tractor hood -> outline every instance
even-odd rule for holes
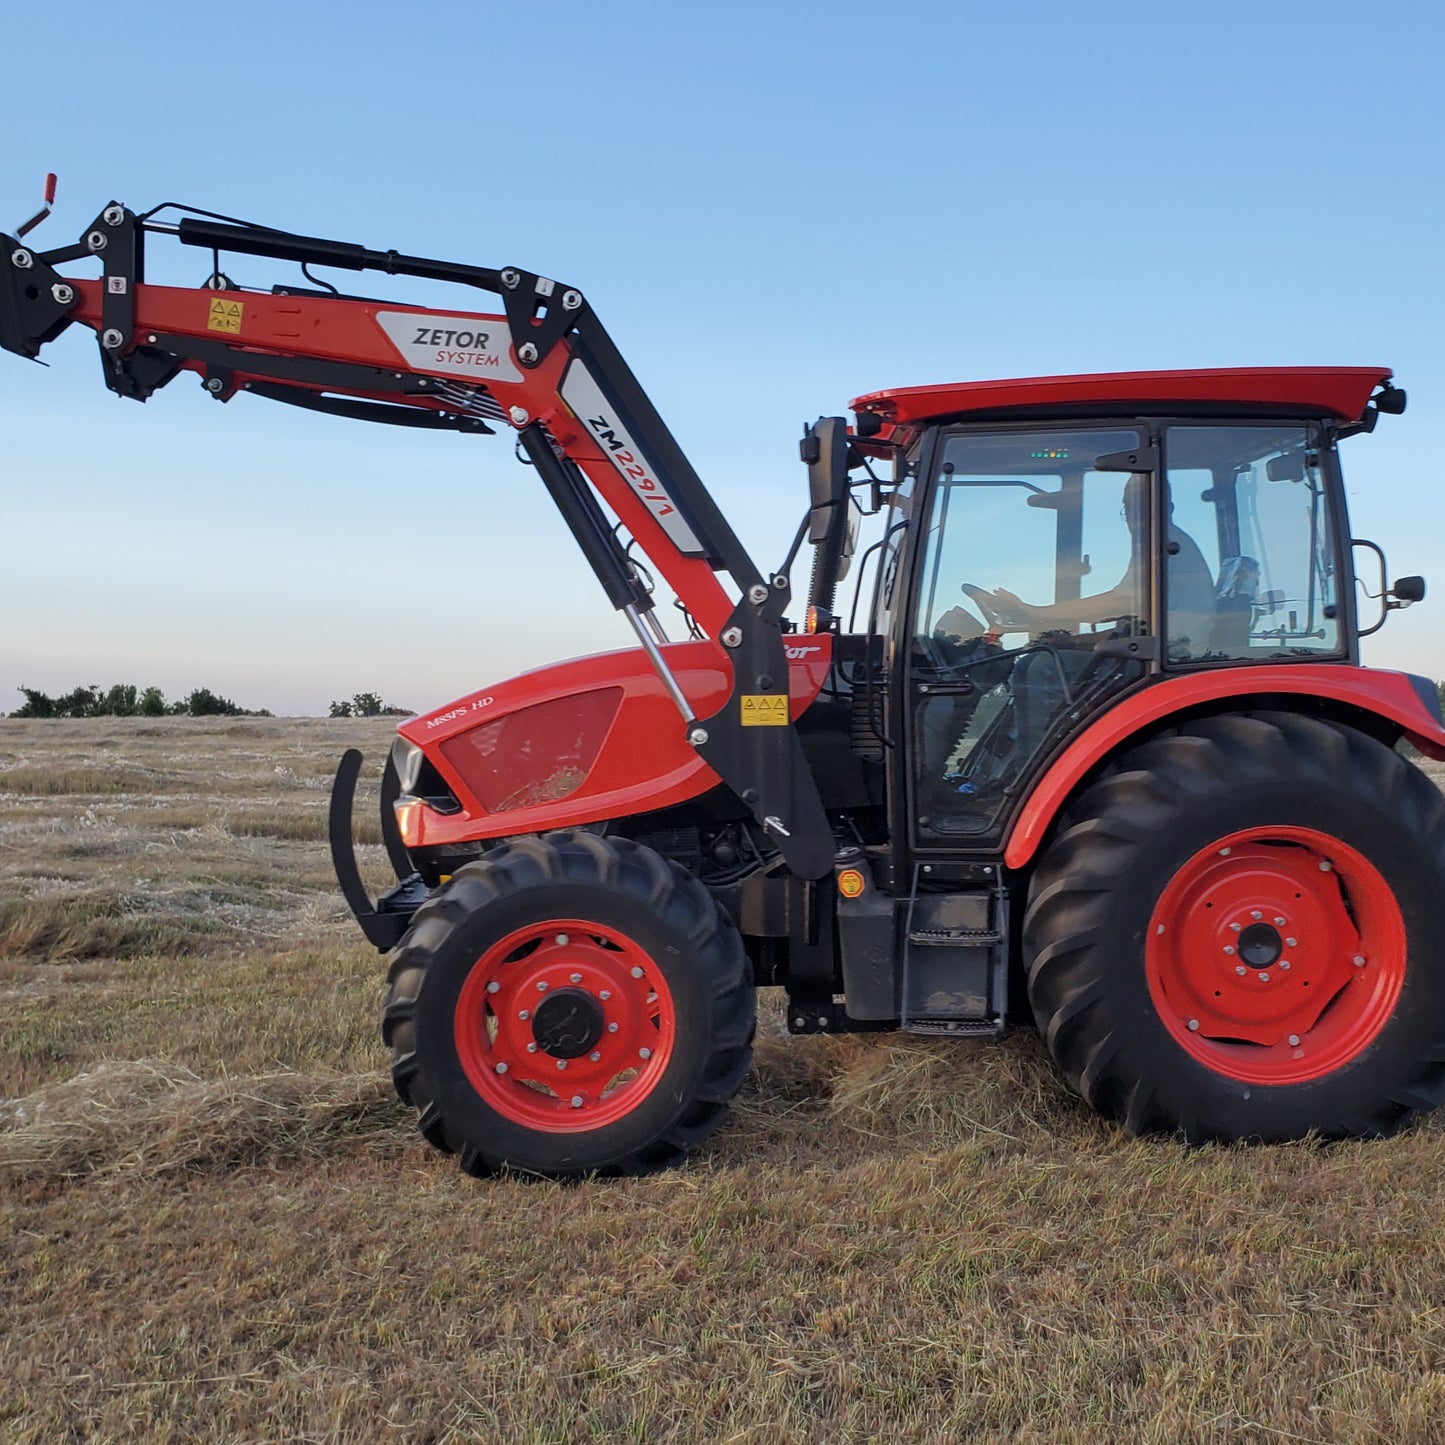
[[[397,809],[405,840],[413,848],[563,828],[670,807],[713,789],[721,780],[688,742],[684,722],[646,653],[639,648],[588,656],[529,671],[401,724],[398,733],[421,748],[462,806],[458,813],[405,801]],[[727,703],[733,681],[727,654],[716,642],[706,641],[667,644],[660,650],[698,720],[703,723]],[[789,712],[795,720],[817,697],[830,668],[833,637],[822,634],[785,636],[789,666]]]

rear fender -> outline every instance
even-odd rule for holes
[[[633,649],[581,658],[525,673],[402,724],[397,731],[422,749],[462,806],[460,813],[444,814],[422,803],[404,803],[400,814],[405,845],[416,848],[558,829],[648,812],[685,802],[718,786],[721,780],[688,742],[683,718],[644,651]],[[716,642],[668,643],[661,651],[697,719],[704,722],[728,702],[733,681],[727,655]],[[817,697],[831,665],[832,635],[787,635],[790,716],[795,720]]]
[[[1427,756],[1445,760],[1445,739],[1434,684],[1413,675],[1338,664],[1302,664],[1238,667],[1179,676],[1130,694],[1076,737],[1042,775],[1013,824],[1005,843],[1005,862],[1010,869],[1023,868],[1034,858],[1058,814],[1083,780],[1109,755],[1159,724],[1222,701],[1237,700],[1245,709],[1305,707],[1318,714],[1322,702],[1328,715],[1378,721],[1387,733],[1405,737]]]

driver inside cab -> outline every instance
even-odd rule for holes
[[[1069,632],[1104,623],[1138,619],[1147,594],[1148,520],[1149,473],[1132,473],[1124,487],[1122,511],[1131,537],[1129,565],[1119,582],[1107,591],[1079,599],[1043,605],[1030,604],[1003,587],[991,592],[965,583],[963,589],[982,609],[993,632],[1028,631],[1033,637],[1050,632]],[[1215,590],[1213,572],[1194,539],[1174,524],[1172,501],[1165,548],[1170,652],[1188,656],[1191,643],[1196,657],[1207,647],[1215,616]]]

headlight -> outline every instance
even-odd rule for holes
[[[398,736],[392,746],[391,757],[399,779],[400,791],[404,794],[415,793],[425,755],[421,748],[404,737]]]

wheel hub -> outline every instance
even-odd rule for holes
[[[563,988],[547,996],[534,1010],[532,1016],[532,1032],[535,1041],[542,1051],[556,1058],[575,1059],[589,1052],[602,1036],[606,1020],[601,1005],[592,994],[576,988]]]
[[[1247,966],[1258,969],[1268,969],[1278,960],[1283,952],[1283,943],[1280,933],[1273,925],[1265,923],[1253,923],[1240,932],[1238,947],[1238,956]]]

